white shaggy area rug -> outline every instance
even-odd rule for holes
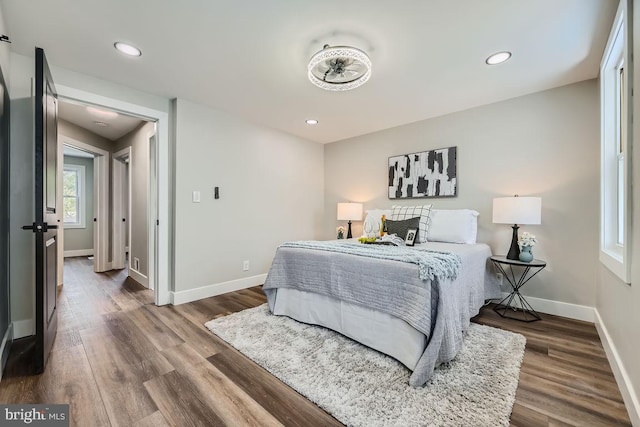
[[[409,386],[410,371],[394,359],[370,349],[331,330],[298,322],[286,317],[270,315],[267,304],[206,322],[207,328],[287,384],[345,424],[351,426],[508,426],[516,392],[521,364],[524,355],[525,339],[522,335],[478,324],[471,324],[461,351],[454,360],[437,368],[432,378],[425,387],[417,389]]]

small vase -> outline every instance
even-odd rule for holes
[[[340,231],[339,233],[338,231],[337,239],[344,239],[344,235],[342,231]]]
[[[532,251],[531,253],[532,247],[530,246],[523,246],[521,249],[519,256],[519,260],[522,262],[528,263],[532,261],[533,260],[533,256]]]

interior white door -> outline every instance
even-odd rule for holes
[[[127,172],[127,166],[126,162],[130,157],[131,148],[128,147],[112,155],[112,177],[113,181],[112,192],[112,233],[113,237],[112,254],[112,265],[114,269],[122,269],[126,267],[126,236],[129,225],[129,219],[128,209],[130,205],[129,200],[129,181],[126,176]]]

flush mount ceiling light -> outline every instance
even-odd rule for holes
[[[315,85],[323,89],[331,91],[344,91],[354,89],[364,84],[371,77],[371,62],[367,54],[363,51],[354,47],[344,46],[333,46],[325,45],[323,49],[311,57],[308,66],[308,78]]]
[[[486,60],[486,64],[491,65],[496,65],[504,62],[508,60],[511,56],[511,52],[505,51],[501,52],[499,52],[489,56]]]
[[[308,119],[304,122],[309,125],[314,125],[318,124],[318,120],[314,119]]]
[[[138,57],[141,56],[141,50],[134,46],[123,42],[116,42],[115,44],[114,42],[114,47],[119,51],[126,55]]]
[[[114,119],[118,117],[118,113],[114,111],[108,111],[99,109],[94,107],[89,106],[86,108],[89,113],[95,116],[106,119]]]

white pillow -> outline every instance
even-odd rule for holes
[[[477,218],[479,214],[476,210],[463,209],[449,210],[431,209],[430,222],[427,237],[427,241],[432,241],[454,243],[475,244],[477,236]]]
[[[371,209],[366,211],[367,215],[363,224],[363,233],[368,236],[379,236],[380,232],[381,221],[382,215],[386,215],[386,219],[391,219],[392,209]]]
[[[432,205],[417,206],[393,206],[392,211],[391,220],[402,220],[420,217],[419,228],[419,237],[420,243],[427,242],[427,238],[430,219],[429,218]]]

